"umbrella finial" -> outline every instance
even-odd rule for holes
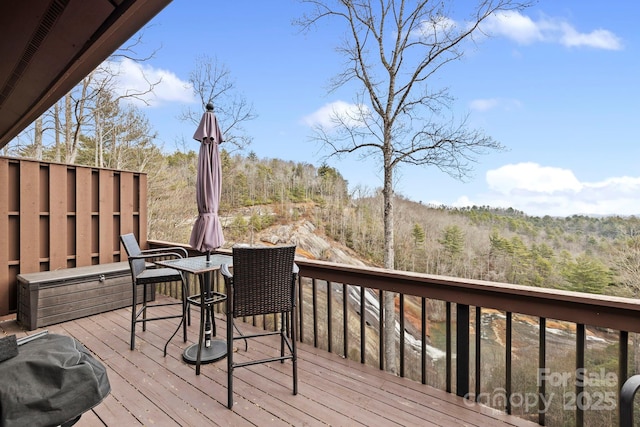
[[[206,109],[208,111],[213,111],[214,107],[213,108],[213,104],[214,103],[210,102],[208,104],[207,102]]]

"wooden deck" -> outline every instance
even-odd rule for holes
[[[112,390],[108,397],[93,410],[84,414],[76,426],[121,426],[144,425],[169,426],[212,426],[217,425],[248,426],[252,425],[299,426],[331,425],[336,426],[532,426],[536,424],[464,400],[454,395],[353,362],[304,344],[299,345],[299,395],[292,395],[291,363],[259,365],[236,370],[234,385],[236,402],[232,411],[227,409],[226,360],[202,366],[201,376],[196,376],[194,367],[183,362],[182,350],[197,339],[198,310],[193,311],[188,344],[183,343],[180,335],[173,339],[166,358],[162,356],[162,347],[175,328],[175,319],[150,323],[145,332],[138,331],[135,351],[129,350],[129,308],[46,327],[49,332],[74,336],[106,365]],[[278,339],[268,339],[250,342],[249,351],[245,354],[243,345],[236,354],[238,359],[249,357],[255,352],[265,353],[276,351],[272,343]],[[0,321],[0,336],[16,333],[18,337],[37,332],[24,332],[14,320]],[[217,319],[218,335],[224,336],[224,316]]]

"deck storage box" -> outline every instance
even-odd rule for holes
[[[18,310],[17,321],[30,330],[53,324],[71,320],[129,306],[132,302],[132,290],[130,270],[128,262],[105,264],[18,275]],[[148,290],[148,300],[155,300],[155,291],[152,285]],[[138,291],[138,300],[142,299],[142,287]]]

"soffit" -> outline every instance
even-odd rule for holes
[[[48,109],[164,8],[172,0],[20,0],[22,1],[0,1],[0,149]]]

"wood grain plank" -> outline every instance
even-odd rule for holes
[[[91,198],[91,192],[92,186],[87,184],[91,182],[91,170],[87,168],[77,168],[75,176],[76,180],[75,191],[75,261],[75,266],[78,267],[91,265],[91,256],[92,252],[91,239],[92,235],[91,230],[92,213]]]
[[[137,215],[136,220],[137,218],[138,227],[137,234],[142,248],[147,248],[148,229],[147,214],[147,202],[148,198],[147,191],[147,174],[137,174],[138,181],[137,198],[135,201],[138,206]]]
[[[62,269],[67,267],[67,239],[60,236],[67,236],[67,165],[49,164],[49,234],[48,238],[49,244],[49,270],[53,270]]]
[[[20,237],[20,273],[28,273],[40,271],[40,264],[39,260],[40,248],[40,202],[39,162],[20,162],[20,225],[19,229]]]
[[[99,248],[99,263],[110,263],[114,261],[113,254],[114,240],[114,230],[113,209],[114,203],[113,199],[114,191],[114,171],[102,169],[98,171],[99,187],[99,212],[98,210],[99,218],[98,234]]]
[[[120,172],[120,217],[118,234],[120,235],[134,232],[133,226],[134,206],[134,185],[133,174],[128,172]],[[124,251],[120,248],[120,261],[125,260]]]
[[[265,425],[309,425],[390,426],[394,425],[455,426],[532,426],[536,424],[478,405],[466,403],[459,397],[343,358],[305,344],[299,344],[299,395],[292,396],[291,362],[258,365],[237,369],[234,382],[235,404],[232,412],[226,408],[227,391],[226,359],[202,367],[201,375],[196,376],[194,366],[182,361],[182,351],[197,340],[197,320],[189,326],[189,340],[185,343],[177,336],[171,341],[166,358],[162,356],[162,347],[177,325],[175,319],[151,322],[145,332],[138,331],[135,350],[129,350],[129,333],[130,309],[126,308],[67,322],[47,328],[52,332],[70,334],[82,342],[107,368],[113,392],[102,403],[80,419],[78,426],[102,425],[119,427],[125,425],[232,425],[236,426]],[[234,356],[240,360],[278,351],[278,340],[272,337],[252,341],[248,353],[242,347]],[[225,325],[224,316],[216,315],[218,333],[224,336]],[[172,314],[171,307],[158,308],[164,314]],[[253,326],[241,324],[243,331],[251,331]],[[194,306],[193,319],[199,318],[198,310]],[[12,330],[0,323],[0,328]],[[27,331],[18,331],[19,336]]]
[[[5,249],[0,250],[0,314],[9,313],[10,309],[9,304],[10,299],[9,290],[9,286],[16,286],[10,280],[10,273],[8,246],[9,248],[9,234],[3,231],[0,235],[0,247]],[[0,191],[0,230],[9,230],[9,187],[4,191]],[[17,185],[17,183],[9,180],[9,159],[0,157],[0,183],[6,183],[3,185]]]

